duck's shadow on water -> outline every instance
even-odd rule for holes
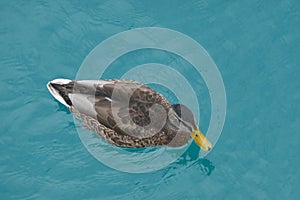
[[[215,168],[214,164],[209,160],[205,158],[199,158],[199,156],[200,148],[193,142],[187,150],[187,151],[180,156],[175,162],[171,164],[165,169],[165,173],[167,174],[168,173],[171,177],[173,169],[174,171],[178,168],[191,169],[189,168],[198,169],[200,174],[200,175],[209,176],[211,175]]]
[[[175,162],[171,163],[166,167],[162,170],[168,173],[171,171],[184,168],[185,169],[193,168],[194,169],[198,169],[200,174],[207,176],[211,175],[215,168],[214,164],[209,160],[205,158],[200,158],[199,155],[200,149],[198,145],[197,145],[193,142],[189,147]],[[144,153],[155,152],[159,147],[155,148],[151,148],[133,149],[127,149],[129,148],[124,149],[122,149],[129,152],[138,153]]]
[[[67,114],[71,114],[71,113],[67,107],[63,105],[55,99],[55,101],[57,104],[57,110],[55,111],[60,112],[65,112]]]

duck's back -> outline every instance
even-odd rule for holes
[[[65,105],[74,113],[81,117],[89,118],[98,122],[106,128],[113,130],[117,134],[124,136],[132,137],[137,139],[146,138],[151,138],[164,129],[167,118],[167,114],[170,108],[170,104],[162,95],[148,87],[137,82],[128,80],[90,80],[74,81],[63,79],[58,79],[48,83],[48,89],[56,99]]]

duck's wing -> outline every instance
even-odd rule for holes
[[[51,87],[58,91],[60,97],[66,100],[64,104],[76,109],[79,112],[98,120],[102,124],[120,134],[124,134],[137,137],[138,138],[145,137],[149,137],[161,130],[164,126],[166,121],[168,111],[170,107],[170,103],[161,95],[148,87],[134,81],[126,80],[96,80],[92,81],[88,80],[84,80],[80,81],[71,81],[65,84],[50,82]]]

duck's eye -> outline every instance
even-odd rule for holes
[[[197,137],[198,137],[198,134],[194,135]]]

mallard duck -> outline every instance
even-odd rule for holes
[[[191,138],[205,151],[209,151],[212,147],[211,143],[203,134],[197,126],[193,113],[185,106],[181,104],[175,104],[171,105],[162,95],[148,87],[135,81],[127,80],[78,80],[56,79],[47,83],[47,87],[50,92],[58,101],[64,105],[79,119],[83,121],[85,127],[101,136],[105,140],[113,145],[128,148],[135,148],[161,146],[179,147],[187,144]]]

